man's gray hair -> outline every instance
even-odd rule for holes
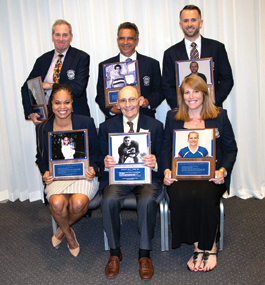
[[[69,34],[72,34],[72,28],[71,24],[66,21],[62,19],[57,19],[59,20],[56,20],[52,26],[52,34],[54,34],[56,24],[57,25],[62,25],[64,24],[68,26],[69,30]]]

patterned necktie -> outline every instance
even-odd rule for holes
[[[61,60],[63,56],[64,55],[60,54],[58,55],[58,59],[55,65],[53,73],[53,82],[55,83],[59,83],[61,68],[62,68],[62,64]]]
[[[196,47],[196,43],[194,42],[192,42],[191,45],[192,48],[190,52],[190,60],[192,60],[199,59],[199,55],[198,51]]]
[[[132,61],[132,59],[131,58],[127,58],[126,61],[127,62]]]
[[[134,133],[133,124],[133,122],[129,122],[128,120],[127,124],[128,124],[130,128],[129,133]]]

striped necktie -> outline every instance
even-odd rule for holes
[[[63,56],[64,55],[60,54],[58,55],[58,59],[55,65],[53,73],[53,82],[55,83],[59,83],[61,68],[62,68],[62,64],[61,60]]]
[[[191,45],[192,48],[190,52],[190,60],[192,60],[199,59],[199,55],[198,51],[196,47],[196,43],[194,42],[192,42]]]

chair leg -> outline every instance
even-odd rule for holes
[[[169,249],[169,226],[168,228],[169,222],[169,213],[168,204],[166,200],[164,198],[164,210],[165,226],[165,250],[168,251]]]
[[[104,244],[105,250],[110,250],[110,248],[108,243],[108,239],[105,231],[103,229],[104,235]]]
[[[220,232],[219,247],[219,251],[222,251],[223,250],[223,246],[224,230],[224,207],[223,202],[221,197],[220,202]]]
[[[160,201],[160,215],[161,231],[161,251],[165,251],[165,220],[164,203],[164,199]]]
[[[58,227],[57,224],[52,216],[51,215],[52,221],[52,222],[53,236],[56,232]]]

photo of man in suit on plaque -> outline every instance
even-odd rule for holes
[[[196,75],[200,76],[207,84],[207,79],[205,75],[203,73],[199,73],[198,70],[199,70],[199,66],[198,62],[194,61],[193,60],[190,64],[190,69],[191,73],[190,74],[185,77],[187,77],[191,75]]]

